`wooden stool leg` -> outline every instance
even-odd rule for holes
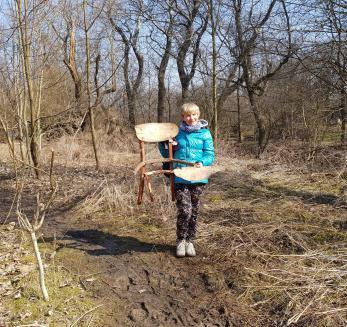
[[[137,203],[139,206],[142,202],[144,189],[144,176],[141,176],[140,179],[139,187],[138,192],[138,196]]]
[[[138,197],[137,204],[141,204],[142,202],[144,189],[145,179],[145,167],[142,167],[140,173],[141,176],[140,179],[138,194]],[[140,151],[140,158],[141,162],[145,161],[145,151],[144,142],[140,140],[139,139]]]
[[[145,179],[149,193],[150,198],[152,202],[154,202],[154,198],[152,190],[152,187],[150,181],[150,177],[146,175],[145,174]]]
[[[174,176],[172,173],[170,176],[170,181],[171,197],[172,201],[175,201],[174,185]]]
[[[173,172],[171,172],[170,177],[170,183],[171,195],[172,201],[175,201],[174,184],[174,176]],[[173,147],[171,142],[169,142],[169,159],[172,160],[173,158]],[[169,166],[171,171],[173,171],[173,164],[171,160]]]

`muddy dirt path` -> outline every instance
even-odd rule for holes
[[[47,222],[45,233],[46,237],[55,232],[62,248],[69,248],[82,253],[78,267],[78,272],[81,276],[81,282],[84,287],[93,291],[98,300],[106,305],[101,316],[105,326],[240,326],[255,326],[258,318],[244,315],[247,310],[237,303],[237,298],[231,291],[224,294],[220,290],[225,289],[224,285],[218,285],[218,278],[208,273],[214,270],[202,253],[196,258],[177,259],[174,254],[175,250],[173,230],[174,221],[167,222],[168,226],[161,226],[171,228],[171,234],[167,240],[165,235],[156,239],[143,241],[141,234],[137,231],[128,231],[126,236],[118,235],[117,230],[111,233],[105,232],[98,228],[102,222],[93,223],[79,219],[77,223],[70,219],[70,209],[87,196],[88,189],[93,190],[106,176],[95,174],[88,172],[87,177],[85,173],[79,186],[80,194],[73,192],[74,196],[66,206],[55,211],[52,218]],[[131,179],[132,171],[119,168],[116,173],[107,173],[108,182],[116,184],[127,178]],[[65,262],[71,269],[76,268],[76,259],[65,257]],[[76,180],[72,189],[76,190]],[[119,174],[122,170],[123,175]]]

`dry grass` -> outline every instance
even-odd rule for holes
[[[132,217],[134,212],[135,202],[134,198],[135,190],[124,183],[116,185],[109,183],[105,178],[102,182],[91,195],[86,198],[82,204],[79,209],[86,215],[91,215],[100,212],[104,212],[106,211],[110,213],[116,212],[120,214],[126,214],[130,217]]]
[[[76,136],[64,135],[64,136],[49,144],[44,145],[43,152],[44,162],[45,160],[46,152],[48,156],[51,148],[53,148],[57,154],[57,162],[67,167],[86,166],[94,166],[95,164],[94,154],[89,134],[79,134]],[[135,152],[136,143],[134,142],[132,134],[127,134],[123,136],[122,140],[116,139],[114,137],[106,135],[99,130],[96,135],[99,158],[102,168],[106,168],[111,165],[119,164],[123,164],[131,162],[135,162],[138,156]]]
[[[269,315],[273,321],[281,325],[289,325],[307,318],[318,323],[322,326],[339,326],[346,317],[346,250],[345,243],[335,242],[314,247],[304,234],[291,229],[291,226],[271,223],[263,223],[245,227],[223,226],[216,224],[209,224],[203,227],[200,242],[204,242],[208,237],[208,245],[205,250],[214,265],[222,267],[226,284],[237,285],[237,292],[240,300],[248,303],[251,307]],[[311,226],[303,226],[307,232]],[[333,324],[327,323],[333,320]]]
[[[323,172],[317,175],[304,173],[305,168],[292,170],[289,166],[274,165],[268,161],[247,161],[248,171],[237,170],[225,177],[216,178],[206,198],[199,242],[209,260],[224,273],[225,287],[238,295],[240,301],[248,303],[250,308],[268,316],[274,325],[283,326],[343,326],[347,317],[346,265],[347,261],[347,233],[340,229],[346,219],[346,203],[341,192],[345,186],[345,180],[336,175],[332,178]],[[234,159],[234,166],[242,166],[246,162]]]
[[[165,180],[159,179],[154,187],[155,193],[155,200],[152,204],[146,196],[144,202],[141,206],[136,205],[137,195],[137,182],[134,177],[134,183],[129,183],[129,181],[125,181],[117,185],[111,184],[105,179],[98,187],[93,194],[86,198],[82,205],[79,209],[85,214],[94,214],[98,212],[107,212],[125,216],[128,218],[133,218],[145,211],[150,211],[153,216],[159,217],[165,222],[174,212],[175,208],[173,202],[170,201],[170,195],[168,188],[165,184]]]

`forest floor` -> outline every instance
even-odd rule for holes
[[[217,156],[217,163],[223,170],[210,178],[210,183],[204,194],[196,243],[197,254],[195,258],[175,258],[175,206],[170,200],[165,176],[154,181],[155,203],[149,202],[146,196],[143,205],[136,205],[137,180],[132,171],[138,160],[136,153],[109,151],[104,157],[107,162],[99,172],[94,171],[91,153],[76,147],[73,152],[58,151],[54,172],[59,185],[59,191],[44,224],[40,244],[46,265],[50,303],[41,301],[28,237],[10,222],[15,221],[14,210],[6,220],[15,194],[15,179],[8,159],[2,159],[0,175],[0,217],[3,224],[1,230],[0,300],[3,305],[0,310],[0,326],[17,326],[30,324],[34,326],[241,326],[345,326],[347,319],[347,199],[346,164],[344,151],[331,147],[324,150],[314,166],[308,167],[289,158],[288,151],[278,148],[261,160],[256,160],[246,155],[238,156],[220,152]],[[29,180],[23,193],[21,207],[30,216],[35,207],[35,195],[38,190],[48,190],[48,180]]]

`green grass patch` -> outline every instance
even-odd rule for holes
[[[326,244],[336,242],[346,241],[347,239],[347,233],[334,230],[335,229],[322,229],[318,231],[315,234],[311,235],[311,239],[317,243],[322,244]]]
[[[30,272],[19,279],[16,285],[16,296],[5,297],[4,304],[11,314],[11,322],[15,325],[21,325],[37,323],[52,326],[69,326],[87,311],[96,306],[97,304],[90,294],[82,288],[77,276],[65,269],[61,263],[59,258],[48,260],[47,256],[54,251],[53,247],[48,243],[44,244],[40,243],[40,247],[42,256],[45,260],[46,265],[45,272],[46,285],[50,298],[47,302],[43,300],[39,284],[39,278],[37,269]],[[32,264],[36,269],[36,262],[29,241],[27,240],[21,244],[25,250],[25,254],[19,264]],[[78,326],[87,325],[86,321],[91,317],[87,315]],[[101,326],[98,322],[97,314],[95,315],[93,326]],[[76,250],[73,255],[76,257]],[[58,253],[56,257],[60,257]]]
[[[211,194],[211,195],[206,197],[206,202],[214,203],[218,203],[224,201],[224,197],[223,194]]]
[[[338,144],[340,143],[341,133],[339,130],[335,130],[333,131],[329,131],[324,133],[322,142],[325,144]]]
[[[344,188],[346,183],[343,180],[324,176],[310,176],[310,180],[304,179],[300,180],[282,181],[268,181],[266,186],[268,189],[283,195],[290,196],[297,196],[299,197],[305,195],[305,193],[312,193],[312,195],[316,194],[323,193],[327,195],[339,196]]]

